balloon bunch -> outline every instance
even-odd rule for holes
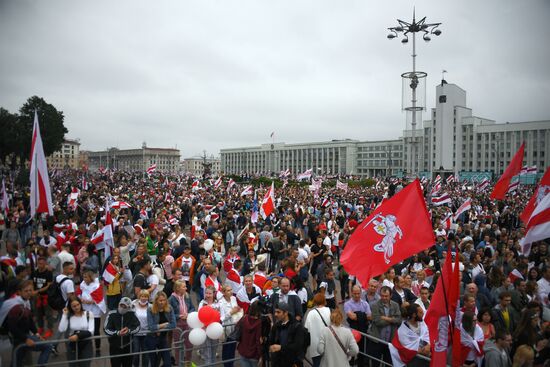
[[[219,339],[223,335],[224,329],[220,322],[220,312],[209,306],[202,306],[198,312],[192,312],[188,314],[187,321],[188,324],[192,329],[189,334],[189,339],[190,343],[196,346],[203,344],[206,340],[207,337],[215,340]]]

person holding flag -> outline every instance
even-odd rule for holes
[[[93,272],[88,270],[83,273],[83,280],[80,285],[80,293],[79,297],[81,301],[83,310],[89,312],[94,317],[94,336],[99,336],[101,327],[101,316],[106,313],[107,310],[103,292],[103,288]],[[101,339],[95,339],[96,356],[100,356]]]

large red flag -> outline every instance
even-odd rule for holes
[[[459,294],[459,266],[458,261],[455,262],[454,269],[450,250],[443,266],[441,275],[438,280],[430,305],[424,319],[429,331],[431,351],[431,367],[446,366],[447,353],[451,345],[449,338],[451,336],[453,321],[456,311]],[[460,344],[460,336],[458,340]]]
[[[524,154],[525,143],[524,142],[516,153],[505,171],[498,181],[495,185],[492,192],[490,196],[492,199],[496,199],[503,200],[508,190],[509,185],[512,178],[517,175],[520,174],[523,162]]]
[[[533,195],[521,214],[520,217],[523,222],[527,224],[530,218],[533,211],[538,204],[546,194],[546,193],[550,192],[550,167],[548,167],[545,173],[535,191]]]
[[[341,256],[341,262],[348,273],[357,277],[361,284],[368,284],[370,278],[382,274],[391,266],[435,244],[434,234],[420,186],[419,180],[415,180],[390,199],[386,200],[377,208],[373,210],[372,214],[357,227],[348,242]]]
[[[274,183],[272,181],[272,184],[270,188],[264,197],[261,206],[261,212],[262,216],[264,219],[268,217],[274,211],[275,207],[274,187]]]
[[[30,190],[30,212],[31,216],[40,213],[48,213],[49,215],[53,215],[53,209],[51,195],[51,191],[47,169],[47,163],[44,153],[37,113],[35,112],[31,149],[30,176],[31,187]]]

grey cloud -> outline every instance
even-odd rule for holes
[[[174,1],[107,1],[81,2],[65,0],[43,1],[0,1],[0,41],[4,56],[0,68],[0,106],[16,111],[29,96],[37,94],[64,111],[70,137],[81,137],[82,148],[94,150],[116,145],[122,148],[137,147],[145,140],[151,146],[179,146],[184,157],[200,153],[204,149],[215,154],[222,148],[268,143],[270,131],[275,131],[277,141],[300,142],[348,138],[372,140],[395,138],[401,135],[405,118],[401,111],[401,73],[411,69],[411,45],[402,46],[399,40],[387,41],[387,28],[396,24],[396,18],[411,20],[413,4],[409,1],[380,2],[368,1]],[[444,2],[433,0],[416,1],[417,13],[432,22],[442,22],[442,35],[428,44],[418,42],[418,69],[428,72],[427,109],[434,105],[435,85],[440,81],[442,68],[448,70],[447,79],[468,91],[468,103],[475,114],[502,122],[549,119],[550,73],[547,66],[550,54],[545,37],[550,31],[550,4],[543,0],[532,1],[528,4],[511,0]]]

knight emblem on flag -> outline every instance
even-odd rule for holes
[[[383,252],[386,264],[389,264],[394,251],[394,245],[399,234],[399,238],[403,238],[403,233],[400,227],[396,224],[397,218],[395,215],[389,214],[385,216],[381,214],[377,214],[364,226],[366,227],[371,224],[374,225],[373,229],[378,235],[384,236],[380,243],[374,245],[374,250],[378,252]]]

